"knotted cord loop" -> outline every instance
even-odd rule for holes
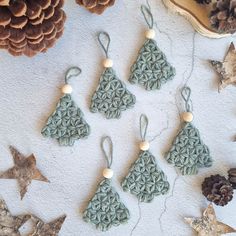
[[[82,70],[78,67],[72,67],[68,69],[65,76],[65,83],[68,84],[68,81],[73,77],[75,77],[81,74]]]
[[[113,160],[113,143],[110,136],[105,136],[107,137],[102,138],[101,145],[102,150],[107,162],[107,167],[110,168],[112,164]],[[109,148],[109,154],[105,149],[105,142],[108,142]]]
[[[98,39],[99,43],[104,51],[106,56],[107,59],[108,57],[108,53],[111,40],[109,34],[106,32],[100,32],[98,35]]]
[[[145,141],[147,132],[147,130],[149,122],[148,118],[145,114],[141,114],[140,119],[140,134],[142,141]]]
[[[141,11],[143,15],[146,22],[150,29],[152,29],[154,25],[154,21],[152,12],[151,11],[150,6],[142,5],[141,6]]]
[[[185,108],[187,112],[190,112],[192,110],[191,107],[191,98],[190,100],[191,93],[191,89],[189,87],[185,86],[185,88],[184,86],[181,92],[182,98],[184,99],[185,103]]]

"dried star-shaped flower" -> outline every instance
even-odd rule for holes
[[[29,219],[30,219],[30,215],[12,216],[8,209],[8,208],[4,200],[2,199],[0,199],[0,235],[5,236],[20,236],[19,228]]]
[[[35,216],[33,216],[34,226],[33,232],[28,235],[29,236],[57,236],[65,220],[66,216],[67,215],[64,215],[49,223],[44,223],[42,220]]]
[[[219,74],[220,76],[220,81],[219,90],[220,90],[226,87],[231,84],[232,85],[236,85],[236,51],[233,42],[232,42],[227,53],[223,62],[222,62],[211,60],[211,63],[212,65]]]
[[[212,204],[210,204],[205,210],[203,213],[203,214],[202,218],[185,218],[186,222],[198,233],[198,236],[222,236],[220,235],[236,232],[236,230],[229,226],[221,222],[217,221],[217,220],[214,209]]]
[[[40,181],[49,182],[47,178],[41,174],[41,173],[36,167],[36,159],[34,155],[32,154],[28,157],[23,156],[20,152],[17,151],[14,147],[10,146],[10,150],[14,160],[14,167],[11,168],[5,172],[0,175],[1,180],[2,179],[17,179],[18,183],[19,183],[21,199],[23,199],[24,196],[27,191],[27,187],[30,185],[32,180],[36,180]]]

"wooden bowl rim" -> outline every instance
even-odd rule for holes
[[[204,29],[209,31],[209,33],[212,33],[221,37],[231,36],[233,34],[221,33],[220,33],[204,24],[202,22],[191,10],[181,5],[175,0],[163,0],[167,7],[170,3],[177,7],[178,8],[183,10],[184,12],[194,18],[192,20],[193,20],[197,21]],[[186,19],[193,25],[193,28],[201,34],[205,36],[207,36],[205,33],[205,35],[201,32],[199,32],[193,24],[192,24],[191,19]],[[181,13],[176,10],[179,13],[184,16],[184,13]]]

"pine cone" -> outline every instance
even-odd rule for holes
[[[19,56],[23,54],[29,56],[33,56],[40,52],[46,52],[48,48],[52,47],[58,38],[62,36],[64,28],[64,24],[66,16],[62,8],[65,0],[36,0],[38,1],[30,0],[0,0],[0,48],[7,49],[9,53],[15,56]]]
[[[224,206],[226,205],[232,200],[233,196],[233,189],[231,183],[223,176],[217,175],[213,175],[207,178],[206,178],[202,184],[202,190],[203,194],[210,202],[214,202],[217,205]]]
[[[229,170],[228,173],[229,177],[229,181],[232,185],[233,188],[236,189],[236,168],[233,168]]]
[[[116,0],[76,0],[76,1],[78,4],[83,6],[91,12],[94,13],[98,14],[102,14],[105,10],[106,8],[114,5],[115,1]]]
[[[236,0],[219,0],[213,4],[211,13],[210,14],[210,22],[213,28],[214,28],[220,33],[230,33],[232,34],[236,32]]]
[[[199,4],[208,4],[212,2],[212,0],[194,0]]]

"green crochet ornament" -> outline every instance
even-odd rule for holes
[[[123,190],[129,192],[133,194],[137,197],[140,202],[144,202],[148,203],[152,201],[156,196],[166,194],[169,190],[170,186],[164,173],[159,167],[156,162],[155,158],[149,150],[149,144],[146,140],[146,135],[148,124],[148,118],[144,115],[140,115],[140,133],[142,141],[140,144],[140,148],[141,150],[138,158],[132,166],[130,170],[128,175],[123,179],[122,186]]]
[[[211,167],[213,162],[212,158],[211,158],[209,149],[203,142],[200,137],[200,134],[197,128],[192,124],[193,116],[191,112],[190,97],[191,93],[191,89],[188,87],[184,87],[181,94],[185,102],[186,112],[183,113],[183,118],[184,122],[182,130],[180,131],[175,139],[169,152],[166,156],[168,163],[172,164],[179,169],[182,175],[193,175],[197,174],[200,168],[207,167]]]
[[[83,118],[83,114],[81,110],[75,103],[72,99],[71,95],[72,91],[72,87],[68,84],[69,78],[77,76],[82,72],[78,67],[71,67],[67,72],[65,78],[65,85],[63,86],[62,91],[64,94],[57,105],[56,109],[53,113],[48,119],[46,124],[41,133],[43,136],[57,139],[61,146],[70,146],[74,145],[75,141],[87,137],[90,133],[90,127]]]
[[[134,95],[129,92],[126,88],[125,84],[117,77],[115,72],[113,68],[112,69],[113,64],[112,60],[108,58],[108,53],[110,42],[110,36],[105,32],[100,32],[98,36],[98,40],[106,55],[106,59],[104,60],[104,64],[105,70],[101,76],[99,84],[92,98],[90,109],[94,113],[101,112],[107,119],[120,118],[121,116],[121,112],[125,110],[134,106],[136,99]],[[107,41],[107,46],[102,41],[102,37]]]
[[[149,7],[142,5],[141,10],[146,22],[150,28],[146,33],[146,40],[143,46],[139,52],[138,58],[134,64],[131,69],[131,75],[129,79],[130,83],[135,84],[139,84],[147,90],[159,90],[163,84],[170,80],[172,80],[175,75],[175,69],[167,61],[166,57],[162,51],[158,47],[155,40],[154,41],[155,36],[155,32],[153,28],[154,24],[153,16]]]
[[[97,229],[102,230],[100,231],[105,231],[109,230],[113,226],[118,226],[121,224],[125,223],[129,220],[130,216],[129,211],[125,206],[120,200],[120,198],[118,194],[112,186],[112,182],[111,179],[113,175],[113,171],[112,171],[111,167],[113,159],[113,145],[112,141],[110,137],[106,137],[102,139],[102,149],[107,162],[107,168],[103,172],[104,179],[98,186],[98,188],[93,198],[92,198],[83,214],[83,219],[87,222],[89,222],[95,225]],[[110,152],[109,157],[105,149],[104,144],[106,141],[109,142],[110,148]]]

